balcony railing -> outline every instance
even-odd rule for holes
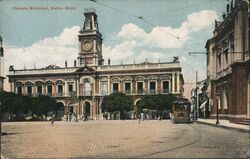
[[[125,90],[125,94],[131,94],[131,90],[129,89],[127,90]]]
[[[163,89],[163,93],[169,93],[169,89]]]
[[[149,63],[135,64],[131,64],[117,65],[113,65],[111,66],[107,65],[99,66],[97,70],[101,71],[112,70],[110,71],[115,70],[128,70],[143,69],[147,69],[164,68],[176,68],[180,67],[180,63],[170,62],[166,63]]]
[[[52,92],[49,92],[45,95],[49,96],[52,96]]]
[[[156,94],[156,89],[150,89],[150,94]]]
[[[138,89],[137,92],[137,94],[143,94],[143,89]]]

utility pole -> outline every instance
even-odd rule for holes
[[[198,78],[198,71],[196,71],[196,87],[195,91],[196,95],[196,99],[194,100],[196,100],[195,105],[195,120],[197,120],[198,104],[198,90],[197,86]]]

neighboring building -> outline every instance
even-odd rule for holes
[[[3,91],[4,83],[4,78],[5,80],[4,75],[4,53],[3,44],[2,46],[3,40],[1,36],[0,37],[0,91]]]
[[[215,20],[215,25],[214,34],[213,38],[209,39],[206,44],[207,53],[207,80],[209,81],[208,90],[211,106],[211,117],[216,118],[217,108],[218,106],[219,118],[222,119],[227,119],[231,122],[239,122],[243,120],[250,119],[250,73],[249,75],[250,67],[250,55],[249,51],[250,45],[250,12],[249,1],[245,0],[234,0],[236,1],[231,1],[231,3],[227,5],[227,13],[223,13],[223,21],[219,22]]]
[[[99,31],[97,17],[94,9],[85,11],[85,19],[83,29],[79,31],[78,40],[79,38],[79,51],[77,61],[79,62],[74,61],[74,67],[68,67],[67,62],[65,62],[65,67],[62,68],[57,66],[51,65],[47,67],[39,69],[24,69],[20,70],[16,69],[11,65],[9,69],[9,79],[11,92],[33,96],[42,95],[48,95],[56,98],[56,100],[64,105],[64,111],[66,115],[68,112],[75,113],[81,117],[84,113],[88,114],[91,118],[98,119],[102,111],[101,105],[104,97],[105,96],[115,92],[123,92],[131,97],[135,106],[137,105],[143,95],[148,94],[166,94],[171,93],[177,96],[182,96],[184,82],[179,61],[177,57],[175,57],[173,62],[152,63],[147,61],[137,64],[132,64],[110,65],[110,59],[107,66],[102,63],[104,63],[102,52],[102,36]],[[139,113],[140,109],[136,111]]]
[[[206,80],[201,81],[197,82],[196,87],[197,85],[196,90],[194,87],[191,91],[191,115],[198,118],[208,118],[210,114],[211,110],[211,107],[209,99],[209,95],[207,91],[208,81]],[[197,102],[197,106],[196,104]]]

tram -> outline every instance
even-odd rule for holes
[[[181,98],[177,99],[177,100],[173,102],[172,111],[170,114],[171,121],[174,123],[190,123],[190,117],[191,105],[187,98]]]

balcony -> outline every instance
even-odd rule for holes
[[[137,94],[143,94],[143,89],[138,89],[137,92]]]
[[[63,92],[58,92],[57,96],[63,96]]]
[[[130,89],[126,89],[128,90],[125,90],[125,94],[131,94],[131,90]]]
[[[49,92],[45,95],[49,96],[52,96],[52,92]]]
[[[163,93],[169,93],[169,89],[163,89]]]
[[[156,94],[156,89],[150,89],[150,94]]]

